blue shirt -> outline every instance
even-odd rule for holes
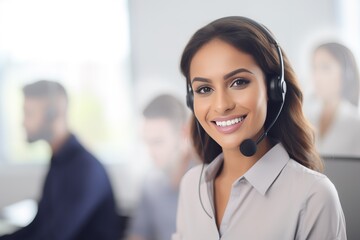
[[[75,136],[71,135],[58,152],[52,156],[50,166],[43,189],[42,197],[38,205],[38,211],[33,221],[26,227],[21,229],[13,234],[0,237],[1,240],[93,240],[113,240],[117,239],[120,232],[113,192],[107,175],[104,168],[97,159],[82,146],[78,141]]]

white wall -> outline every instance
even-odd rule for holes
[[[284,49],[296,69],[301,69],[303,56],[300,51],[310,35],[318,31],[336,26],[335,0],[319,0],[315,1],[309,0],[227,0],[223,1],[193,0],[172,1],[162,0],[132,0],[129,1],[130,9],[131,37],[134,80],[140,85],[150,87],[149,80],[163,80],[177,86],[185,96],[185,86],[179,70],[179,62],[182,51],[190,37],[196,30],[209,22],[218,18],[231,15],[241,15],[253,18],[267,26],[276,36],[280,44]],[[302,72],[298,72],[298,76],[302,76]]]

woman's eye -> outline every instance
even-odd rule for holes
[[[232,82],[231,87],[243,87],[247,85],[250,81],[242,78],[237,78],[239,79],[236,79]]]
[[[201,94],[205,94],[210,92],[213,90],[209,87],[199,87],[196,91],[196,93]]]

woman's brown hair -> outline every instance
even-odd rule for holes
[[[182,73],[186,78],[187,84],[190,84],[190,67],[192,59],[199,49],[207,43],[214,39],[219,39],[252,56],[263,71],[267,82],[270,78],[280,75],[280,60],[276,48],[276,43],[274,39],[264,27],[255,21],[248,18],[237,16],[218,19],[200,29],[194,34],[186,46],[183,52],[180,65]],[[286,97],[282,111],[278,119],[269,132],[268,136],[281,142],[292,159],[309,168],[318,171],[323,171],[323,166],[322,161],[315,149],[314,140],[314,133],[308,122],[305,118],[302,109],[303,96],[294,72],[285,54],[283,54],[284,66],[284,75],[287,86]],[[204,130],[193,115],[192,124],[192,137],[195,148],[204,163],[209,163],[218,155],[222,152],[221,148]],[[276,102],[269,101],[267,111],[267,117],[265,123],[265,127],[273,120],[279,108]]]

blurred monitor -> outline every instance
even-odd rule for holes
[[[351,157],[329,156],[323,156],[325,167],[325,173],[328,177],[334,184],[336,186],[346,219],[347,235],[349,240],[353,240],[360,239],[360,205],[359,207],[360,199],[360,157]]]

